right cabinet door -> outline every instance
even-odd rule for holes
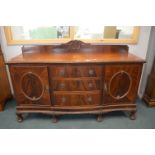
[[[141,74],[142,65],[140,64],[108,64],[110,65],[105,65],[104,70],[104,82],[103,99],[103,103],[106,104],[129,103],[134,103],[135,100],[137,96],[137,92]]]

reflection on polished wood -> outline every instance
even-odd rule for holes
[[[144,60],[132,54],[127,52],[128,51],[127,46],[113,45],[115,46],[103,45],[105,46],[99,45],[91,45],[88,47],[82,47],[79,49],[70,49],[68,52],[68,48],[67,48],[63,46],[35,46],[23,47],[23,54],[20,55],[16,57],[11,60],[11,63],[94,63],[99,63],[99,62],[103,63],[107,63],[130,62],[128,63],[137,62],[144,62]]]
[[[94,45],[88,44],[78,41],[73,41],[64,45],[42,46],[24,46],[22,55],[16,57],[8,62],[11,75],[16,96],[17,104],[17,114],[28,113],[41,113],[50,114],[56,117],[56,115],[69,114],[98,114],[98,119],[99,121],[103,113],[113,111],[127,111],[134,115],[136,111],[136,107],[135,100],[137,96],[137,92],[141,75],[142,65],[145,61],[138,57],[128,53],[128,46],[112,45]],[[41,81],[44,89],[43,94],[38,100],[31,100],[25,97],[22,91],[22,87],[20,82],[25,74],[30,72],[37,76]],[[40,94],[42,89],[40,83],[32,84],[33,78],[34,77],[26,79],[26,83],[29,83],[29,87],[27,90],[30,96],[37,95],[37,98]]]

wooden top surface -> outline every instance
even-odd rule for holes
[[[128,53],[128,48],[127,46],[113,45],[94,45],[86,44],[82,42],[78,41],[75,43],[71,41],[72,42],[66,43],[68,44],[49,46],[27,46],[23,47],[22,52],[23,50],[23,54],[20,55],[15,57],[8,62],[8,64],[25,63],[94,63],[113,63],[122,62],[126,63],[133,62],[141,62],[141,63],[145,62],[144,60],[132,54]]]

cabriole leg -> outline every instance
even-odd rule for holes
[[[96,119],[98,122],[102,122],[103,120],[103,115],[102,114],[98,114]]]
[[[53,123],[57,123],[58,121],[58,116],[54,115],[53,114],[52,121]]]
[[[135,120],[136,118],[136,111],[132,111],[131,113],[130,111],[130,118],[131,120]]]
[[[22,114],[16,113],[17,120],[18,122],[22,122],[23,120],[23,118]]]

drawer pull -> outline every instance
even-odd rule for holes
[[[92,97],[90,96],[87,98],[88,102],[92,102]]]
[[[59,74],[60,76],[64,76],[65,74],[65,70],[60,70]]]
[[[60,86],[60,88],[64,88],[65,87],[65,83],[61,83]]]
[[[62,97],[62,103],[65,103],[66,102],[66,98],[64,97]]]
[[[89,88],[92,88],[93,86],[92,82],[91,84],[90,82],[88,85]]]
[[[89,73],[90,76],[94,75],[95,72],[94,69],[89,69],[88,73]]]

